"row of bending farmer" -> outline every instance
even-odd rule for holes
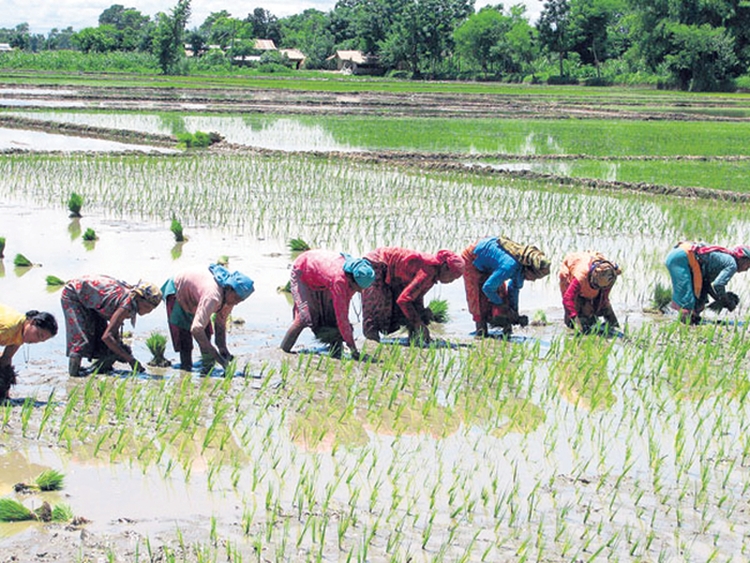
[[[304,328],[310,327],[319,339],[331,345],[337,355],[344,342],[356,358],[358,354],[348,314],[350,300],[357,291],[362,293],[363,332],[366,338],[379,341],[382,334],[388,334],[406,326],[411,340],[425,343],[430,341],[429,323],[434,319],[432,313],[424,304],[424,296],[437,283],[449,283],[463,276],[470,310],[476,323],[478,336],[487,336],[489,325],[501,326],[508,331],[513,324],[525,324],[518,312],[518,293],[525,280],[539,279],[549,273],[550,262],[539,249],[530,245],[520,245],[505,238],[487,237],[466,249],[462,257],[448,250],[440,250],[435,255],[396,247],[379,248],[360,258],[323,250],[312,250],[304,253],[293,263],[290,284],[294,302],[294,319],[281,344],[283,350],[289,352]]]
[[[747,271],[750,266],[750,246],[739,246],[729,249],[721,246],[690,242],[679,242],[666,257],[666,265],[671,277],[672,285],[672,307],[678,310],[681,322],[698,325],[702,313],[707,305],[710,296],[713,300],[708,306],[712,310],[719,311],[724,308],[732,312],[739,303],[739,297],[734,293],[726,291],[726,285],[735,273]]]

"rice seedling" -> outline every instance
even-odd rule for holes
[[[0,259],[4,258],[4,252],[6,244],[6,238],[4,237],[0,237]]]
[[[93,228],[87,228],[84,232],[82,237],[83,241],[88,242],[93,242],[97,240],[98,240],[98,236]]]
[[[184,242],[187,240],[183,232],[183,227],[180,221],[174,217],[173,217],[171,221],[170,229],[174,237],[174,239],[177,243]]]
[[[45,279],[47,286],[57,287],[65,285],[66,281],[56,276],[52,275],[48,275]]]
[[[650,310],[660,313],[666,312],[672,300],[672,292],[670,287],[664,286],[661,282],[657,282],[654,286],[650,302]]]
[[[428,303],[428,308],[432,313],[434,321],[438,323],[445,324],[450,320],[450,315],[448,311],[449,307],[448,301],[444,299],[433,299]]]
[[[32,520],[36,519],[35,513],[19,502],[13,499],[5,498],[0,498],[0,522],[15,522]]]
[[[291,251],[300,253],[311,249],[310,245],[307,242],[300,238],[293,238],[289,240],[288,246]]]
[[[68,200],[67,204],[69,212],[70,212],[69,217],[74,218],[81,218],[81,211],[84,200],[83,196],[80,193],[72,192]]]
[[[14,266],[18,268],[28,268],[32,267],[36,265],[27,258],[27,257],[20,253],[18,253],[14,258]]]
[[[146,345],[152,355],[152,359],[148,363],[149,365],[159,367],[167,367],[171,365],[171,362],[165,358],[165,355],[167,343],[167,337],[162,333],[154,331],[149,336],[146,341]]]
[[[42,472],[35,478],[33,482],[29,484],[23,483],[18,483],[14,485],[14,490],[17,492],[30,491],[55,491],[63,489],[64,479],[64,474],[54,469],[50,469]]]

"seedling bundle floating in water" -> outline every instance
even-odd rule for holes
[[[23,254],[17,253],[14,259],[14,266],[21,268],[32,267],[37,265],[32,262],[26,257]]]
[[[80,218],[81,216],[80,212],[83,204],[83,196],[73,191],[68,201],[68,208],[70,212],[69,217],[76,218]]]
[[[21,483],[14,485],[15,492],[34,491],[55,491],[63,489],[64,479],[64,474],[54,469],[49,469],[40,473],[31,484]]]
[[[172,218],[170,229],[174,236],[176,242],[184,242],[186,239],[183,232],[183,228],[181,223],[177,218]]]

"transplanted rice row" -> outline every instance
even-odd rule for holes
[[[747,490],[750,443],[746,441],[750,386],[746,379],[750,336],[745,328],[703,327],[695,330],[675,325],[647,325],[621,342],[591,337],[554,339],[549,348],[492,341],[456,350],[378,346],[369,351],[377,361],[362,364],[303,354],[264,374],[279,384],[254,390],[246,378],[92,378],[64,404],[58,405],[40,433],[42,438],[76,453],[133,465],[145,473],[154,468],[166,479],[199,480],[209,489],[233,497],[237,512],[218,515],[202,549],[215,554],[229,544],[246,561],[258,547],[271,560],[348,556],[361,560],[383,556],[398,560],[470,559],[535,558],[554,560],[639,557],[652,560],[673,557],[698,537],[710,538],[722,560],[742,552],[745,532],[732,523]],[[29,415],[28,431],[34,434],[42,413],[37,409]],[[688,560],[703,560],[701,549],[681,555]],[[15,409],[9,424],[24,413]],[[234,517],[243,524],[238,528],[229,525]]]

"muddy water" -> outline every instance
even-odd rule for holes
[[[12,149],[28,151],[77,152],[108,152],[133,151],[155,153],[167,153],[176,151],[163,148],[123,143],[112,141],[48,133],[37,131],[29,131],[14,129],[0,128],[0,151]]]

